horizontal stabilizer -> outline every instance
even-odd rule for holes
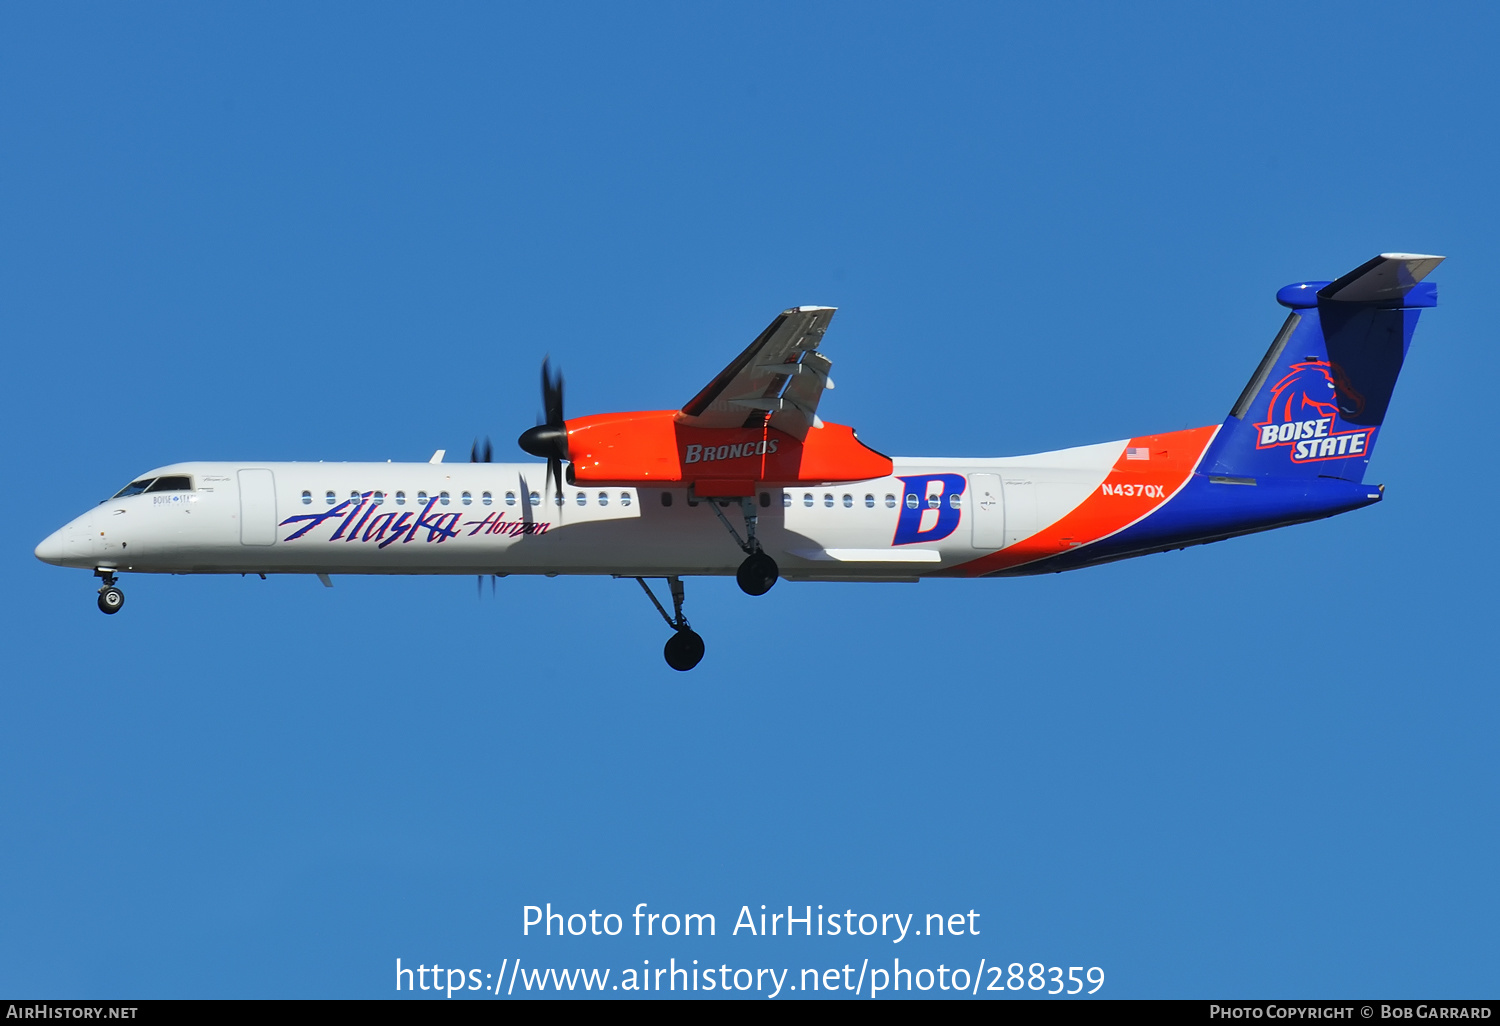
[[[1442,256],[1415,254],[1389,253],[1380,255],[1320,289],[1317,294],[1319,299],[1356,303],[1384,302],[1401,299],[1446,258]]]

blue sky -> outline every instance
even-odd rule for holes
[[[672,959],[751,967],[1008,963],[1102,966],[1113,997],[1494,996],[1496,976],[1497,715],[1491,432],[1497,164],[1496,14],[1484,5],[868,5],[216,5],[9,6],[0,17],[0,325],[8,354],[0,421],[14,494],[3,517],[5,675],[0,705],[0,992],[16,996],[378,996],[391,994],[394,961],[493,970],[503,961],[615,969]],[[822,411],[886,453],[977,456],[1023,453],[1220,421],[1282,321],[1273,292],[1290,281],[1334,277],[1388,250],[1443,253],[1440,308],[1424,315],[1370,470],[1388,496],[1378,507],[1300,528],[1048,578],[881,586],[786,584],[751,600],[728,580],[690,581],[688,609],[709,653],[692,675],[663,667],[661,622],[629,581],[512,578],[478,602],[472,580],[127,578],[125,612],[99,616],[88,576],[35,562],[35,542],[145,469],[180,459],[421,460],[490,433],[504,458],[535,416],[541,356],[564,366],[570,414],[679,406],[786,305],[838,305],[826,344],[839,386]],[[980,911],[981,935],[889,941],[725,937],[741,905],[906,913]],[[713,940],[522,937],[522,906],[549,902],[568,911],[709,911],[721,924]]]

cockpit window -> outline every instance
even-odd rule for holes
[[[193,491],[192,478],[188,476],[164,476],[153,479],[143,479],[132,482],[111,497],[116,499],[149,492]]]
[[[155,479],[143,479],[131,483],[111,497],[118,498],[131,496],[139,494],[147,490],[153,483]]]

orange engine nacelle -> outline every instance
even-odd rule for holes
[[[701,496],[749,496],[757,483],[773,485],[822,484],[885,477],[892,472],[892,460],[859,442],[852,427],[825,422],[809,431],[805,441],[773,428],[700,428],[679,423],[680,412],[669,410],[597,415],[567,420],[567,443],[573,478],[578,484],[694,486],[694,491]]]

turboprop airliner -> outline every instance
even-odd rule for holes
[[[1436,286],[1424,280],[1443,257],[1390,252],[1335,280],[1288,284],[1275,297],[1290,313],[1223,423],[1030,455],[980,459],[889,457],[865,445],[851,429],[818,416],[832,363],[820,349],[835,309],[807,305],[786,310],[681,409],[564,417],[562,378],[542,362],[544,422],[522,433],[518,445],[542,463],[495,463],[489,442],[472,446],[469,463],[446,463],[441,449],[426,463],[186,462],[151,469],[41,542],[34,552],[46,563],[89,570],[101,580],[97,607],[111,615],[123,608],[120,574],[314,574],[329,588],[332,574],[461,574],[498,577],[516,574],[606,575],[637,580],[671,630],[663,652],[670,667],[686,671],[700,663],[705,645],[684,614],[684,577],[734,574],[745,593],[761,596],[780,580],[908,582],[928,577],[994,577],[1060,572],[1324,518],[1380,502],[1383,487],[1363,480],[1421,309],[1436,305]],[[670,614],[647,580],[666,580]]]

